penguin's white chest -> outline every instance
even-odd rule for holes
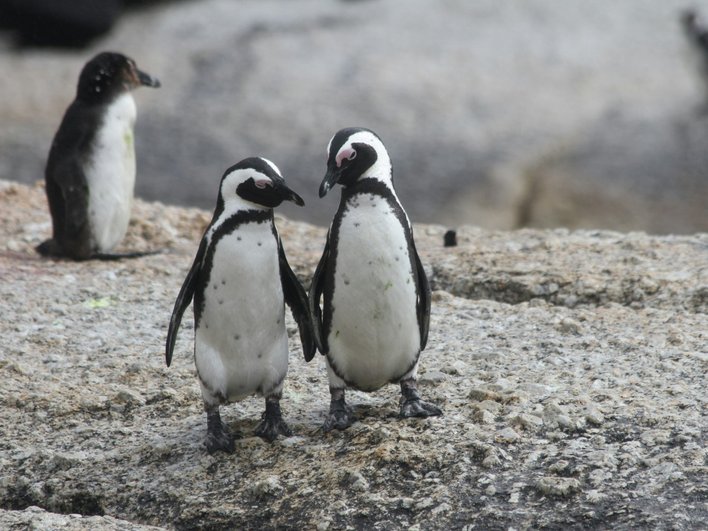
[[[281,384],[287,372],[288,360],[287,334],[284,317],[284,300],[280,276],[277,243],[271,231],[271,223],[248,223],[216,242],[213,264],[204,296],[205,303],[199,326],[195,334],[195,359],[199,376],[208,388],[230,401],[237,400],[255,393],[267,394]]]
[[[88,214],[92,229],[92,244],[96,250],[103,252],[109,251],[119,243],[127,231],[134,192],[136,170],[133,129],[136,117],[136,107],[133,97],[129,94],[124,94],[111,104],[107,109],[102,123],[95,137],[92,155],[86,169],[86,174],[89,190]]]
[[[342,218],[339,233],[332,300],[332,324],[328,335],[329,355],[347,381],[364,390],[373,390],[404,375],[415,361],[419,353],[420,338],[416,309],[417,295],[405,232],[403,227],[386,201],[376,195],[360,195],[351,199],[349,209]]]

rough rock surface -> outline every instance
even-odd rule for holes
[[[699,529],[708,527],[705,375],[708,367],[708,235],[653,237],[637,233],[545,231],[490,232],[465,226],[458,234],[459,247],[442,248],[443,227],[416,225],[417,243],[435,286],[429,346],[422,357],[421,388],[425,397],[444,407],[445,417],[402,421],[396,418],[398,393],[394,385],[372,394],[350,393],[360,421],[344,432],[324,434],[319,430],[329,403],[322,357],[307,365],[301,357],[294,323],[290,320],[292,355],[282,408],[295,434],[270,445],[252,436],[263,406],[255,397],[224,408],[224,421],[243,434],[233,455],[208,455],[204,449],[205,421],[191,357],[191,318],[184,323],[171,369],[165,368],[163,346],[171,308],[209,213],[137,201],[124,249],[165,249],[165,253],[129,261],[79,263],[41,260],[31,250],[50,230],[42,188],[0,182],[0,379],[0,526],[4,529],[48,528],[129,530],[146,528],[441,529],[603,528]],[[291,264],[307,283],[323,245],[324,228],[277,219]]]
[[[324,175],[326,142],[338,128],[365,125],[379,132],[391,151],[400,195],[415,220],[439,223],[469,223],[490,228],[567,226],[672,233],[707,231],[708,118],[695,112],[706,97],[677,19],[687,0],[595,0],[591,5],[582,0],[444,0],[323,1],[319,0],[196,0],[164,3],[124,16],[113,32],[87,49],[73,52],[12,48],[0,32],[0,71],[11,73],[0,78],[0,176],[31,184],[40,179],[52,137],[74,93],[78,72],[89,56],[104,48],[124,51],[164,83],[159,91],[136,91],[139,111],[136,133],[139,195],[144,198],[211,208],[215,185],[225,168],[246,156],[261,155],[273,159],[308,204],[315,201],[318,179]],[[333,210],[285,208],[287,216],[325,224]]]

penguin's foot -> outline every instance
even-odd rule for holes
[[[402,418],[419,417],[439,416],[443,414],[442,410],[433,404],[423,401],[419,399],[415,400],[403,400],[402,398],[401,403],[400,412],[399,416]]]
[[[416,388],[415,381],[408,380],[401,383],[401,387],[402,395],[400,401],[400,412],[399,416],[403,418],[420,417],[439,416],[443,414],[442,410],[433,404],[421,400]]]
[[[282,417],[280,406],[278,401],[270,400],[266,400],[266,409],[262,416],[262,421],[255,430],[255,434],[268,442],[272,442],[280,435],[287,437],[293,435],[292,431]]]
[[[209,454],[213,454],[218,451],[222,451],[228,453],[233,453],[235,449],[234,437],[226,425],[221,420],[218,410],[215,412],[207,412],[207,424],[208,426],[206,442],[206,447]]]
[[[343,396],[340,398],[331,400],[329,415],[325,421],[322,428],[324,432],[328,432],[333,429],[344,430],[353,424],[356,420],[352,408],[348,405],[346,403]]]
[[[54,239],[49,239],[36,246],[35,249],[40,255],[45,256],[56,256],[59,252],[58,246]]]

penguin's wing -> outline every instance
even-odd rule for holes
[[[52,217],[55,242],[61,247],[60,252],[75,259],[89,259],[91,254],[90,220],[88,214],[89,188],[84,168],[93,150],[96,131],[101,120],[102,107],[88,106],[75,99],[67,109],[50,148],[45,174],[50,210]]]
[[[431,304],[431,289],[424,269],[416,249],[413,241],[411,239],[411,250],[415,262],[418,288],[417,308],[416,306],[418,322],[420,333],[420,350],[424,350],[427,343],[429,327]]]
[[[317,347],[323,355],[328,351],[322,329],[323,325],[322,317],[322,313],[319,302],[323,292],[326,275],[326,268],[329,261],[330,248],[329,239],[329,232],[328,232],[324,250],[313,277],[309,293],[309,300],[310,312],[312,316],[314,334]]]
[[[87,181],[82,165],[78,159],[68,157],[63,160],[56,161],[50,171],[47,172],[47,184],[48,198],[52,203],[50,207],[54,229],[54,238],[63,248],[62,253],[76,259],[85,259],[90,257],[90,223],[88,215],[88,201],[89,193]]]
[[[184,312],[191,303],[196,287],[199,274],[206,251],[207,247],[207,237],[202,238],[202,239],[193,263],[184,281],[176,300],[169,324],[168,333],[166,343],[166,363],[168,367],[170,366],[174,347],[176,340],[177,334]]]
[[[292,314],[298,325],[305,360],[309,362],[314,356],[316,349],[312,326],[312,322],[309,309],[307,294],[289,265],[280,239],[278,236],[278,243],[279,261],[281,282],[285,301],[291,309]]]

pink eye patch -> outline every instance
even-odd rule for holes
[[[349,148],[345,148],[338,153],[336,157],[336,163],[337,167],[341,167],[341,165],[344,159],[353,160],[356,156],[356,150]]]

